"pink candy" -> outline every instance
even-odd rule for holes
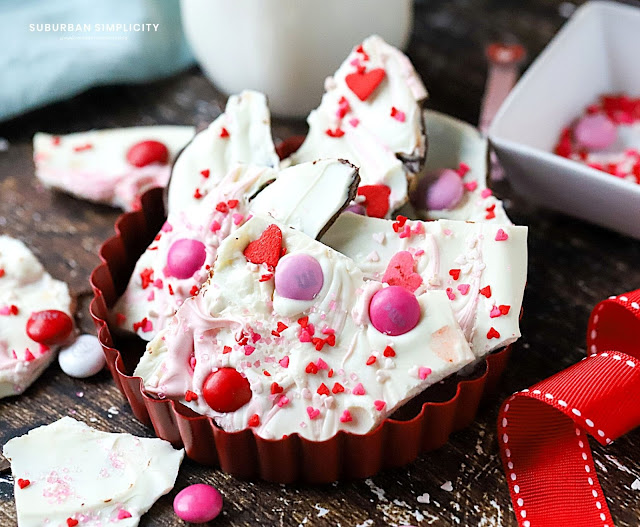
[[[222,509],[223,503],[223,498],[219,491],[213,487],[205,484],[194,484],[180,491],[176,496],[173,504],[176,515],[184,521],[198,524],[205,523],[212,520],[218,516]]]
[[[198,240],[188,239],[179,239],[173,243],[168,253],[167,260],[167,269],[171,276],[181,279],[186,279],[192,277],[195,272],[201,268],[205,261],[206,257],[206,253],[204,244]]]
[[[583,147],[590,150],[602,150],[608,148],[616,141],[617,131],[615,124],[605,115],[601,113],[591,115],[587,115],[581,118],[574,128],[574,138]]]
[[[297,300],[311,300],[316,297],[322,288],[324,283],[324,278],[322,268],[319,262],[312,256],[305,254],[292,254],[284,257],[280,260],[275,270],[275,285],[276,291],[281,297]]]
[[[374,327],[382,333],[393,336],[403,335],[413,329],[417,324],[420,318],[421,313],[420,306],[414,294],[402,287],[398,286],[391,286],[380,290],[374,294],[371,300],[369,308],[369,316]]]
[[[454,208],[461,200],[464,194],[464,183],[457,171],[450,169],[442,169],[435,173],[421,179],[416,192],[412,196],[412,202],[418,209],[427,210],[448,210]]]

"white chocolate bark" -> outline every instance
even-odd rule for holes
[[[409,60],[405,55],[376,36],[371,36],[362,43],[362,51],[354,49],[333,76],[326,80],[326,92],[319,107],[310,113],[308,119],[309,131],[305,141],[298,151],[293,154],[289,161],[295,164],[323,157],[343,158],[360,168],[361,186],[384,185],[390,188],[389,213],[407,202],[408,176],[412,177],[413,173],[408,173],[398,155],[416,159],[416,164],[420,165],[424,157],[426,146],[422,118],[421,102],[427,97],[427,92]],[[367,74],[376,69],[384,69],[385,77],[366,100],[361,100],[346,83],[347,76],[357,71],[358,67],[364,67]],[[344,133],[339,137],[332,137],[329,133]],[[398,113],[393,116],[393,107]]]
[[[335,160],[325,160],[314,163],[307,163],[278,172],[271,168],[247,165],[236,165],[202,201],[188,209],[170,212],[166,223],[137,263],[126,290],[113,309],[115,327],[136,333],[145,340],[151,340],[165,325],[185,299],[194,295],[208,277],[220,243],[238,229],[254,211],[268,214],[314,237],[318,236],[332,219],[346,206],[352,196],[351,190],[357,185],[357,171],[351,165]],[[206,256],[201,266],[190,276],[183,278],[177,277],[167,268],[169,252],[175,242],[182,239],[195,240],[204,244]],[[274,179],[276,179],[252,200],[253,196]]]
[[[42,133],[35,134],[33,141],[36,176],[45,186],[60,190],[80,198],[121,208],[125,210],[133,210],[139,206],[139,198],[143,192],[152,187],[165,187],[168,183],[173,161],[181,150],[194,136],[195,128],[187,126],[149,126],[91,131],[59,136]],[[138,168],[127,161],[127,152],[133,145],[146,140],[154,140],[163,143],[169,151],[169,158],[166,164],[155,163]]]
[[[184,454],[184,450],[175,450],[169,442],[159,439],[138,438],[129,434],[101,432],[69,417],[64,417],[54,423],[31,430],[28,434],[12,439],[4,446],[3,453],[10,460],[15,482],[15,499],[19,527],[66,526],[68,519],[77,521],[79,526],[98,526],[115,525],[123,527],[136,527],[140,518],[158,499],[173,488]]]
[[[211,279],[198,295],[185,301],[169,325],[151,341],[134,374],[142,377],[147,392],[179,400],[197,412],[212,417],[225,431],[243,430],[250,424],[261,437],[278,439],[293,432],[315,441],[327,440],[340,430],[361,434],[371,430],[407,400],[472,361],[474,357],[457,322],[444,291],[428,291],[418,297],[420,317],[416,326],[404,334],[392,336],[379,332],[369,320],[369,301],[384,284],[364,280],[361,272],[352,260],[300,232],[278,223],[287,255],[310,255],[320,263],[324,279],[322,287],[313,300],[291,300],[280,295],[275,289],[273,279],[261,280],[266,273],[274,273],[266,265],[247,262],[244,252],[249,243],[258,239],[274,223],[269,217],[255,216],[221,244]],[[234,411],[222,412],[212,409],[205,400],[203,385],[212,371],[225,367],[237,370],[248,380],[251,390],[250,401]],[[306,340],[305,331],[318,340],[335,336],[335,344],[325,343],[318,350],[318,342]],[[306,316],[308,320],[304,332],[301,320]],[[390,346],[394,354],[383,352]]]
[[[527,273],[527,227],[511,225],[500,225],[443,220],[427,222],[409,220],[395,231],[390,220],[363,217],[352,213],[343,213],[322,238],[322,242],[356,261],[368,280],[382,280],[392,258],[401,251],[409,251],[414,257],[414,270],[423,279],[418,291],[441,290],[447,293],[456,316],[475,355],[479,357],[513,342],[520,337],[519,319]],[[509,306],[508,313],[502,313],[499,306]],[[460,276],[455,280],[456,271]]]
[[[461,163],[469,168],[462,178],[464,185],[464,193],[460,202],[453,208],[446,210],[425,210],[415,207],[416,214],[407,211],[407,216],[431,220],[444,219],[502,224],[512,224],[504,210],[502,203],[487,187],[489,151],[488,142],[475,127],[451,117],[434,111],[425,110],[424,114],[429,141],[429,146],[425,165],[418,178],[432,177],[440,169],[458,170]]]
[[[177,158],[172,171],[168,191],[168,204],[169,212],[176,212],[193,207],[213,189],[235,164],[240,163],[268,167],[276,167],[279,162],[271,136],[270,115],[265,96],[261,93],[247,90],[238,95],[229,96],[225,111],[206,129],[195,136],[193,140]]]
[[[37,343],[30,339],[26,332],[26,324],[32,312],[54,309],[62,311],[72,317],[71,308],[72,302],[67,285],[63,282],[53,279],[45,270],[30,250],[21,241],[0,234],[0,294],[0,398],[20,394],[34,381],[55,358],[55,349]]]

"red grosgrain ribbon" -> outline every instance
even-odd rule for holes
[[[514,510],[521,527],[613,527],[613,522],[597,477],[588,441],[588,434],[605,446],[640,424],[640,289],[626,294],[609,298],[596,306],[590,317],[587,340],[589,357],[530,388],[514,394],[503,405],[498,416],[498,429],[502,461],[510,489]]]

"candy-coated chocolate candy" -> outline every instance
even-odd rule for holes
[[[311,300],[316,297],[322,288],[324,282],[324,278],[322,268],[319,262],[312,256],[305,254],[294,254],[286,256],[280,260],[275,270],[275,285],[276,291],[281,297],[297,300]]]
[[[365,207],[361,205],[356,203],[352,203],[344,209],[344,212],[352,212],[359,215],[366,215],[366,211]]]
[[[197,524],[205,523],[212,520],[218,516],[222,509],[223,505],[223,498],[219,491],[210,485],[202,484],[194,484],[185,488],[176,495],[173,505],[176,515],[184,521]]]
[[[55,345],[62,344],[69,336],[73,329],[73,321],[69,315],[62,311],[56,310],[43,310],[45,311],[33,312],[27,321],[26,326],[27,335],[36,342],[46,345]]]
[[[232,412],[240,408],[248,402],[252,396],[250,385],[247,379],[241,375],[235,368],[225,367],[217,370],[211,373],[204,382],[202,390],[203,396],[207,404],[214,410],[220,412]]]
[[[105,364],[105,357],[101,346],[97,338],[92,335],[81,335],[70,345],[61,350],[58,356],[58,362],[63,372],[72,377],[79,378],[86,378],[94,375],[101,371]]]
[[[205,261],[206,257],[206,252],[204,244],[200,241],[192,239],[179,239],[173,243],[168,252],[167,259],[167,269],[170,275],[180,279],[186,279],[192,277],[195,272],[201,268]]]
[[[420,318],[420,306],[414,294],[402,287],[398,286],[390,286],[376,292],[372,298],[369,307],[369,317],[374,327],[380,332],[393,336],[401,335],[410,331],[416,326]]]
[[[579,120],[574,129],[574,139],[583,147],[590,150],[600,150],[608,148],[616,141],[617,131],[615,124],[605,115],[601,113],[590,115],[586,115]]]
[[[462,179],[458,173],[451,169],[442,169],[435,173],[423,178],[418,186],[418,189],[412,197],[412,200],[419,209],[426,210],[449,210],[455,207],[461,200],[464,194],[464,187]]]
[[[169,157],[169,152],[167,147],[161,142],[153,140],[148,140],[137,143],[130,148],[126,155],[127,161],[132,165],[138,167],[143,167],[152,163],[167,164]]]

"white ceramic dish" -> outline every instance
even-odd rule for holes
[[[609,2],[594,1],[581,6],[525,73],[502,105],[489,130],[490,140],[515,190],[534,202],[640,239],[640,186],[553,154],[553,149],[562,129],[583,112],[584,108],[605,93],[623,92],[633,96],[640,96],[640,69],[638,65],[638,53],[640,49],[640,8]]]

